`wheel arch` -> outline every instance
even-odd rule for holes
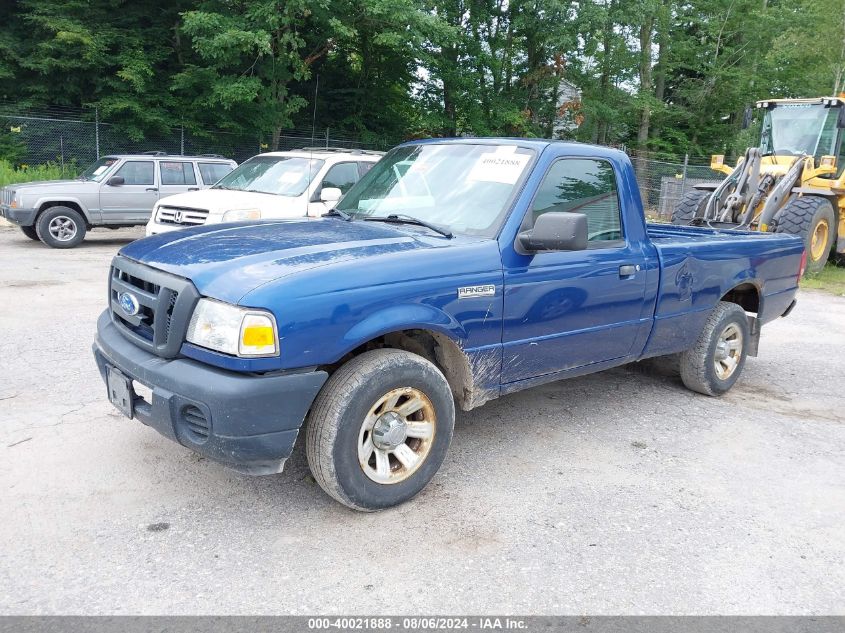
[[[490,354],[470,355],[462,347],[458,333],[462,333],[461,329],[450,330],[439,323],[420,323],[387,328],[382,331],[374,332],[360,340],[335,362],[321,367],[331,374],[352,358],[374,349],[399,349],[418,355],[433,363],[444,375],[449,385],[457,406],[463,410],[470,410],[497,396],[501,370],[500,355]]]
[[[748,312],[759,314],[762,301],[762,294],[758,286],[753,282],[745,281],[736,285],[722,295],[719,301],[734,303],[738,305]]]
[[[35,221],[37,222],[37,218],[45,211],[50,208],[58,206],[64,206],[72,209],[80,213],[85,221],[90,227],[91,223],[91,220],[87,210],[78,199],[58,199],[54,200],[50,199],[45,200],[43,199],[36,204],[37,212]]]

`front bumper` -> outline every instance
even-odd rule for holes
[[[99,317],[93,351],[101,376],[106,380],[109,366],[116,368],[129,378],[151,389],[150,402],[134,394],[134,415],[163,435],[196,452],[248,474],[260,475],[280,472],[291,453],[300,428],[312,403],[328,376],[326,372],[318,371],[260,375],[231,372],[211,367],[189,359],[166,360],[138,347],[125,338],[112,322],[107,310]],[[198,434],[198,418],[207,429]]]
[[[34,224],[37,213],[37,209],[17,208],[13,208],[7,205],[0,205],[0,216],[15,224],[22,226],[31,226]]]
[[[154,221],[150,221],[146,226],[145,232],[145,236],[149,237],[149,236],[163,233],[167,233],[197,226],[202,226],[200,225],[186,225],[164,224],[155,223]]]

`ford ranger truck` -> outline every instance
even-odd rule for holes
[[[790,313],[805,260],[801,239],[790,235],[665,225],[646,225],[633,167],[624,152],[588,145],[520,139],[439,139],[408,143],[393,149],[324,217],[202,226],[143,239],[124,246],[112,261],[108,283],[108,307],[99,318],[93,351],[111,402],[129,418],[136,418],[183,446],[248,474],[279,473],[301,434],[313,477],[330,496],[352,508],[371,511],[402,503],[420,492],[443,463],[452,435],[456,407],[465,411],[519,390],[652,357],[679,354],[682,383],[692,390],[713,397],[724,393],[740,378],[747,356],[756,354],[762,324]]]

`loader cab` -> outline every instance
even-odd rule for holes
[[[837,178],[842,175],[845,164],[845,149],[843,141],[845,134],[845,99],[838,97],[826,97],[814,99],[772,100],[758,102],[756,106],[764,111],[759,145],[764,165],[775,167],[791,163],[791,158],[805,154],[813,157],[816,168],[834,159],[836,164],[836,173],[827,175],[828,178]]]

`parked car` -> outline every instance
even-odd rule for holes
[[[207,188],[233,170],[238,163],[218,155],[183,156],[152,152],[143,154],[104,156],[73,180],[35,182],[10,185],[2,189],[0,201],[0,215],[20,227],[26,236],[54,248],[73,248],[83,241],[86,231],[96,227],[117,228],[147,224],[153,207],[160,197]]]
[[[739,379],[748,355],[756,355],[761,325],[791,312],[805,259],[802,240],[792,235],[646,224],[634,171],[626,154],[604,147],[531,139],[440,139],[408,143],[389,152],[324,218],[244,223],[223,227],[197,227],[175,235],[158,235],[126,245],[113,260],[109,280],[110,306],[100,315],[93,351],[112,402],[128,417],[135,417],[184,446],[249,474],[279,473],[301,433],[314,478],[330,496],[354,509],[373,510],[399,504],[418,493],[441,466],[451,439],[456,405],[466,411],[500,396],[540,384],[595,372],[649,357],[680,354],[681,379],[690,390],[709,395],[723,395]]]
[[[156,205],[146,229],[147,236],[192,226],[244,220],[293,218],[306,216],[317,217],[324,213],[382,157],[382,152],[336,148],[304,148],[300,150],[264,153],[247,160],[208,190],[192,192],[161,199]]]

